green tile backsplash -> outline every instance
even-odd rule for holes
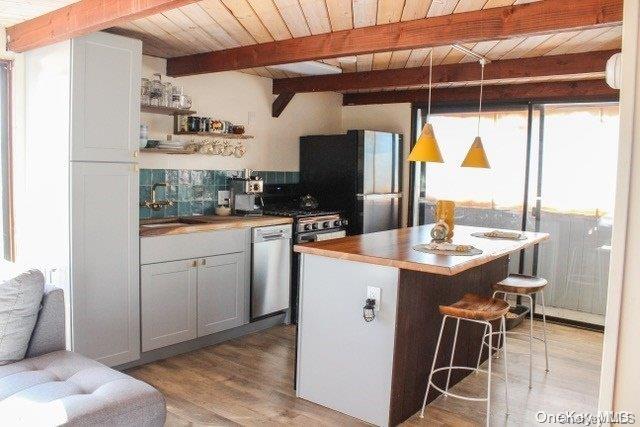
[[[240,176],[243,171],[231,170],[187,170],[165,169],[140,169],[140,201],[143,202],[151,199],[151,188],[154,183],[166,183],[168,187],[158,187],[155,192],[158,200],[174,200],[174,206],[166,207],[158,211],[154,211],[146,207],[140,207],[140,219],[161,218],[175,216],[208,215],[213,214],[217,201],[217,192],[228,190],[228,179],[235,176]],[[266,184],[292,183],[299,183],[299,172],[267,171],[253,171],[257,175],[263,177]]]

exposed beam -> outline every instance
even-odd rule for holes
[[[429,82],[429,67],[415,67],[402,69],[381,70],[353,73],[277,79],[273,80],[273,94],[292,92],[353,91],[351,90],[424,85]],[[607,61],[617,50],[583,53],[492,61],[485,66],[485,81],[497,80],[583,74],[600,72],[604,73]],[[477,62],[434,66],[433,71],[433,84],[478,81],[480,77],[480,68]]]
[[[617,25],[622,21],[622,0],[544,0],[537,2],[454,14],[409,21],[346,30],[229,49],[168,59],[167,72],[171,77],[239,69],[386,51],[485,41],[554,33],[562,31]]]
[[[541,102],[588,101],[615,101],[619,99],[619,91],[609,87],[604,81],[600,80],[567,81],[536,83],[494,85],[484,86],[483,102],[526,102],[530,101]],[[389,91],[345,94],[343,98],[343,105],[361,105],[399,103],[426,103],[428,99],[428,90],[413,90]],[[432,89],[432,105],[452,105],[477,104],[479,99],[479,87],[468,87]]]
[[[6,29],[7,39],[7,49],[16,52],[21,52],[104,29],[123,23],[186,5],[194,2],[197,0],[82,0],[80,1],[10,27]]]
[[[288,92],[286,93],[282,93],[277,96],[272,105],[272,117],[276,118],[280,116],[289,103],[293,98],[296,92]]]

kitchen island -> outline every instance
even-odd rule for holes
[[[453,243],[471,245],[482,250],[482,254],[471,256],[432,255],[414,250],[414,246],[429,242],[432,224],[294,246],[301,255],[301,271],[300,312],[298,328],[297,396],[377,425],[397,425],[417,412],[421,406],[441,320],[438,306],[454,303],[468,292],[484,295],[491,295],[490,285],[508,276],[509,255],[548,239],[548,234],[526,232],[524,240],[502,240],[473,237],[472,233],[492,231],[481,227],[456,226]],[[483,331],[481,325],[467,325],[460,329],[454,363],[459,366],[475,366]],[[363,319],[363,307],[369,291],[380,294],[374,321],[368,322]],[[453,321],[445,330],[442,347],[437,363],[440,367],[448,363],[453,333]],[[451,384],[455,384],[469,373],[455,370],[451,376]],[[430,401],[439,395],[435,390],[430,393]]]

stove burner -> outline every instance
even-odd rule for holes
[[[320,216],[333,215],[340,213],[336,211],[308,210],[289,208],[265,208],[264,213],[266,215],[278,216],[296,218],[303,218]]]

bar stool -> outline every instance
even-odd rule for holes
[[[530,326],[529,331],[529,388],[532,388],[532,368],[533,348],[532,344],[534,339],[544,342],[545,352],[545,372],[549,373],[549,368],[546,329],[546,321],[544,297],[544,289],[548,283],[546,279],[538,277],[519,274],[510,274],[507,278],[497,283],[492,285],[494,299],[497,294],[502,293],[505,301],[508,295],[521,296],[529,299]],[[540,292],[542,310],[543,326],[543,338],[533,336],[533,295]],[[485,326],[485,333],[478,358],[477,366],[479,367],[482,354],[485,346],[489,347],[489,343],[486,343],[487,329]],[[528,335],[526,333],[513,331],[507,331],[508,334]],[[494,350],[499,350],[500,344],[500,335],[498,338],[498,348],[490,347]]]
[[[508,394],[506,338],[506,325],[505,316],[509,309],[509,304],[503,300],[471,294],[465,294],[461,300],[449,306],[439,306],[439,310],[443,317],[429,376],[420,417],[423,418],[430,387],[432,387],[444,395],[470,401],[487,401],[486,425],[489,427],[491,394],[491,382],[492,368],[491,357],[488,358],[488,370],[473,367],[453,366],[456,345],[459,327],[461,320],[485,325],[484,341],[487,329],[492,337],[493,333],[493,325],[489,322],[500,319],[500,332],[503,338],[503,345],[505,349],[504,365],[505,369],[505,393],[507,412],[508,416]],[[448,391],[452,370],[463,370],[487,373],[487,397],[472,397],[455,394]],[[436,369],[435,366],[446,321],[450,317],[456,319],[456,324],[449,365]],[[442,371],[447,371],[447,379],[445,389],[438,387],[433,381],[433,374]]]

